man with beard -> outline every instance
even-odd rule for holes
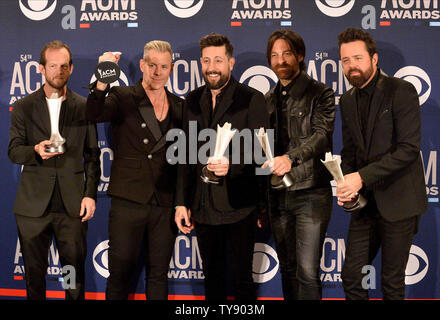
[[[241,141],[239,150],[233,149],[231,153],[240,153],[240,163],[230,163],[226,157],[216,161],[208,160],[208,169],[221,178],[219,184],[207,184],[200,179],[204,163],[184,165],[179,166],[175,221],[178,227],[183,233],[188,234],[195,226],[205,277],[205,295],[207,300],[225,300],[228,295],[226,281],[226,271],[232,281],[233,294],[237,300],[256,300],[256,289],[253,283],[252,268],[254,243],[257,224],[257,213],[264,208],[265,202],[263,176],[256,176],[257,165],[253,163],[247,164],[244,160],[245,143],[253,144],[252,136],[249,140]],[[223,35],[212,33],[200,39],[202,73],[206,84],[187,94],[184,115],[184,128],[187,139],[197,139],[201,130],[207,129],[214,130],[228,122],[239,132],[250,129],[249,135],[254,136],[254,130],[267,127],[268,118],[266,104],[262,93],[238,82],[231,75],[234,66],[233,47],[228,38]],[[197,130],[189,130],[189,125],[197,123]],[[200,150],[203,145],[201,141],[196,150]],[[197,136],[189,137],[190,132]]]
[[[293,178],[293,185],[282,190],[270,190],[270,219],[280,265],[284,300],[298,299],[319,300],[323,297],[319,274],[322,248],[331,214],[332,202],[331,176],[319,159],[325,159],[325,152],[332,152],[332,138],[335,114],[334,93],[329,87],[310,78],[305,71],[305,45],[302,37],[292,30],[282,29],[272,33],[268,40],[266,54],[268,63],[279,79],[277,84],[266,96],[270,115],[271,127],[275,128],[275,140],[273,174],[280,176],[288,174]],[[268,166],[267,161],[262,167]]]
[[[374,39],[364,30],[349,28],[339,35],[339,49],[344,73],[353,87],[340,98],[342,122],[343,148],[341,152],[342,161],[341,165],[345,181],[337,185],[336,193],[339,205],[352,200],[360,193],[368,200],[367,205],[359,211],[351,215],[344,266],[342,272],[343,286],[347,299],[368,299],[368,287],[363,279],[366,275],[364,267],[371,264],[381,246],[382,250],[382,291],[384,299],[405,299],[405,270],[413,237],[417,231],[420,216],[427,208],[427,198],[425,189],[424,172],[420,154],[421,126],[419,100],[417,92],[411,83],[400,79],[387,76],[378,67],[378,56]]]
[[[84,264],[86,256],[86,243],[87,221],[94,216],[96,195],[100,176],[100,152],[97,142],[96,126],[86,120],[85,109],[86,99],[67,88],[67,83],[73,70],[72,55],[68,46],[59,41],[54,41],[47,44],[41,52],[39,69],[47,81],[40,89],[15,103],[12,110],[8,154],[12,162],[23,165],[14,208],[25,271],[27,299],[46,299],[46,277],[48,265],[48,249],[54,236],[62,265],[75,267],[67,274],[77,280],[70,284],[65,280],[66,299],[84,299]],[[55,93],[62,98],[59,121],[59,131],[65,140],[66,152],[48,152],[45,147],[50,145],[51,127],[47,100]]]

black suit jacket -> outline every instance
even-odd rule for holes
[[[231,127],[238,130],[236,137],[245,129],[251,129],[253,140],[249,141],[254,147],[255,131],[262,127],[268,129],[268,114],[265,99],[262,93],[248,86],[241,84],[231,77],[220,103],[217,106],[212,120],[209,124],[210,116],[208,112],[212,106],[208,92],[209,89],[205,86],[200,87],[189,93],[185,100],[184,117],[184,130],[188,139],[197,139],[201,130],[209,128],[216,131],[218,125],[222,126],[227,122],[231,123]],[[228,174],[220,185],[211,185],[211,191],[214,208],[219,211],[230,212],[234,210],[258,205],[264,207],[265,202],[264,183],[265,176],[255,176],[255,168],[263,164],[245,163],[244,158],[246,149],[241,140],[240,147],[240,163],[234,164],[231,158]],[[176,205],[183,205],[195,211],[200,210],[201,191],[202,181],[200,177],[202,175],[201,171],[204,165],[197,160],[197,164],[191,163],[179,167],[179,173]],[[197,152],[206,143],[205,141],[198,141]],[[190,122],[197,125],[195,131],[190,131]],[[190,141],[186,144],[190,147]]]
[[[166,140],[166,134],[162,134],[152,106],[142,86],[141,80],[133,86],[123,87],[112,87],[107,97],[105,91],[92,90],[87,99],[87,116],[89,120],[100,122],[111,121],[114,153],[114,158],[112,164],[108,195],[115,196],[142,204],[147,203],[155,192],[161,206],[172,206],[174,202],[175,187],[177,168],[167,162],[166,153],[169,144]],[[167,91],[167,95],[170,105],[169,112],[171,128],[181,128],[183,100]]]
[[[64,116],[64,123],[60,135],[66,139],[66,153],[44,160],[34,151],[34,146],[44,140],[49,140],[51,132],[50,118],[43,88],[24,98],[17,101],[13,107],[9,137],[8,156],[12,162],[24,165],[18,188],[14,208],[15,214],[33,217],[38,217],[44,214],[52,195],[57,177],[63,202],[67,212],[70,216],[79,218],[81,199],[85,197],[96,198],[97,188],[100,177],[100,151],[98,147],[96,126],[86,120],[85,111],[85,98],[68,89],[66,96],[66,108]]]
[[[381,73],[378,78],[372,99],[366,131],[366,137],[365,142],[361,132],[356,101],[356,88],[352,88],[341,97],[340,102],[342,121],[343,147],[341,152],[342,162],[342,170],[344,174],[358,171],[361,176],[367,190],[371,190],[376,201],[379,212],[386,220],[397,221],[421,214],[427,209],[427,199],[425,185],[423,165],[420,154],[421,129],[420,108],[418,94],[411,83],[397,78],[389,77]]]

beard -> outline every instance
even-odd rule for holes
[[[359,88],[363,86],[370,78],[373,72],[373,67],[372,65],[364,72],[359,69],[355,68],[350,69],[346,75],[347,78],[350,84],[355,87]],[[358,75],[353,76],[350,74],[354,71],[355,71],[359,73]]]
[[[298,72],[299,70],[299,66],[297,65],[291,65],[287,63],[282,63],[284,64],[278,64],[272,68],[277,77],[282,80],[293,80],[293,79]]]
[[[214,90],[220,89],[221,88],[228,82],[230,75],[231,74],[224,75],[220,72],[214,71],[210,71],[212,72],[207,72],[203,74],[203,77],[208,88]],[[209,75],[212,75],[210,74],[215,74],[220,76],[220,79],[216,81],[216,82],[209,79]]]
[[[53,88],[59,90],[63,88],[67,83],[69,79],[69,77],[61,78],[58,77],[54,79],[50,79],[46,78],[46,82]]]

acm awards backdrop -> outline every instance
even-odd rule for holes
[[[413,84],[419,93],[421,106],[423,136],[421,153],[425,167],[426,188],[430,200],[428,212],[421,219],[419,231],[414,240],[406,272],[407,299],[440,299],[440,212],[438,186],[438,151],[440,147],[439,125],[440,121],[440,64],[437,59],[440,48],[440,9],[438,0],[148,0],[1,0],[0,5],[0,37],[1,41],[0,90],[0,194],[0,296],[5,299],[24,299],[23,263],[12,209],[21,167],[10,162],[7,157],[8,130],[12,103],[40,88],[44,81],[38,70],[39,53],[44,44],[52,40],[59,39],[69,44],[73,52],[74,71],[69,85],[72,89],[85,96],[89,93],[83,87],[91,82],[98,56],[105,51],[122,51],[120,80],[113,85],[133,85],[141,76],[138,65],[144,43],[156,39],[167,40],[173,45],[175,66],[167,86],[170,91],[183,97],[192,90],[203,84],[199,56],[198,39],[212,31],[228,35],[235,47],[236,64],[232,74],[238,80],[266,93],[278,80],[268,67],[265,57],[266,40],[273,31],[281,27],[293,29],[303,36],[307,47],[306,60],[308,73],[314,78],[325,83],[334,89],[337,100],[349,88],[340,64],[337,45],[337,34],[349,26],[361,27],[369,31],[377,41],[379,52],[379,65],[387,74],[405,79]],[[107,228],[109,199],[106,195],[113,152],[108,124],[100,124],[98,128],[101,151],[102,170],[96,216],[89,223],[86,291],[88,299],[103,299],[107,275]],[[199,299],[203,297],[203,276],[196,234],[187,236],[179,233],[169,271],[170,299]],[[340,274],[344,259],[349,216],[338,207],[335,200],[332,217],[325,242],[321,268],[324,298],[344,298]],[[258,285],[260,298],[282,298],[278,261],[270,230],[258,234],[254,258],[254,280]],[[57,247],[52,246],[49,254],[48,285],[48,296],[55,299],[63,296],[60,280],[61,269]],[[144,290],[143,271],[140,266],[132,297],[142,300]],[[339,155],[341,148],[340,116],[338,112],[334,137],[334,153]],[[371,298],[380,298],[380,255],[374,263],[376,270],[376,290],[371,290]]]

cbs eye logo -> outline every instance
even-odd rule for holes
[[[394,77],[397,77],[407,81],[413,84],[419,96],[419,101],[420,105],[427,101],[430,95],[431,89],[431,81],[427,73],[422,69],[418,67],[414,66],[408,66],[402,68],[395,73]],[[426,91],[422,94],[423,88],[427,87]],[[427,84],[424,85],[421,80],[421,79]]]
[[[427,256],[425,252],[418,246],[412,245],[410,251],[408,261],[405,272],[405,285],[411,285],[420,282],[425,276],[429,268],[429,261]]]
[[[270,246],[266,244],[262,243],[256,243],[254,247],[253,266],[253,279],[255,283],[264,283],[269,281],[275,276],[278,271],[279,267],[279,263],[276,251]]]
[[[193,16],[199,12],[203,5],[204,0],[164,0],[165,5],[168,11],[175,16],[181,18],[188,18]]]
[[[108,267],[108,250],[109,246],[108,244],[109,240],[105,240],[98,244],[95,249],[93,253],[93,257],[92,259],[95,270],[104,278],[108,278],[109,274]]]
[[[348,13],[352,8],[355,2],[355,0],[348,0],[350,1],[344,0],[315,0],[315,2],[317,6],[320,11],[328,16],[333,17],[339,17],[344,15]]]
[[[251,67],[244,71],[242,75],[239,80],[240,83],[244,83],[255,89],[256,89],[265,94],[269,91],[272,86],[278,82],[278,79],[275,73],[269,68],[264,66],[259,65]]]
[[[49,6],[50,0],[19,0],[19,5],[20,9],[25,16],[30,19],[38,21],[43,20],[49,17],[54,11],[56,7],[57,0],[52,0],[52,4]],[[23,4],[23,2],[27,2],[27,5]]]

